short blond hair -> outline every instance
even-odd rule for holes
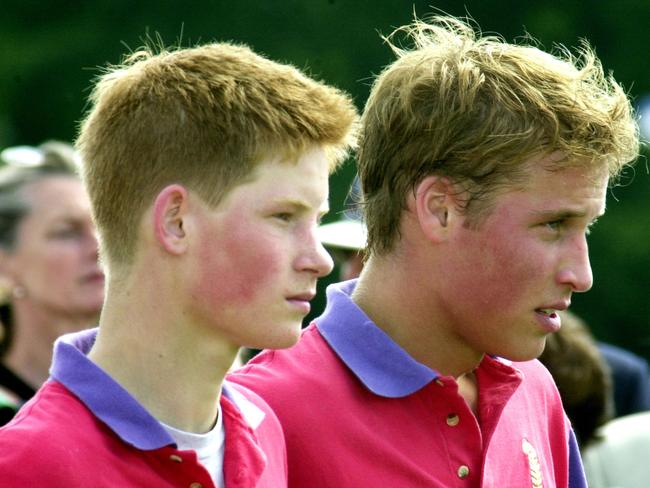
[[[92,106],[81,125],[77,146],[83,159],[82,176],[91,199],[93,216],[99,232],[101,258],[108,263],[130,264],[135,247],[140,220],[160,190],[170,183],[180,183],[195,191],[208,205],[216,206],[231,189],[245,180],[264,157],[280,157],[290,161],[314,145],[325,147],[333,169],[342,161],[356,142],[357,111],[349,96],[332,87],[308,77],[292,66],[274,62],[241,45],[214,43],[185,49],[161,49],[156,53],[149,46],[126,57],[122,65],[109,68],[99,78],[90,97]]]
[[[510,44],[495,36],[482,36],[467,22],[451,17],[437,16],[426,22],[416,19],[412,24],[398,29],[385,39],[398,57],[375,80],[362,117],[358,162],[364,198],[365,217],[368,228],[368,249],[370,253],[389,253],[399,237],[399,225],[407,194],[427,175],[436,174],[448,177],[469,195],[464,207],[470,225],[477,224],[489,210],[493,195],[525,177],[524,161],[558,151],[566,156],[557,165],[574,164],[579,161],[606,165],[611,176],[617,175],[623,166],[637,157],[639,149],[638,128],[629,99],[620,85],[610,76],[606,76],[593,50],[584,42],[576,57],[562,47],[553,55],[542,51],[531,42],[527,44]],[[395,38],[403,34],[415,47],[409,50],[397,47]]]

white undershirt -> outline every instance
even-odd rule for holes
[[[196,452],[200,463],[205,467],[217,487],[225,487],[223,471],[223,465],[225,445],[225,432],[222,419],[221,408],[219,410],[214,428],[205,434],[198,434],[179,430],[160,422],[163,427],[175,441],[179,450],[192,450]]]

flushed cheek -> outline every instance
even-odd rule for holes
[[[493,293],[498,293],[498,303],[505,309],[515,307],[528,306],[535,300],[535,296],[527,296],[532,293],[536,295],[544,290],[547,271],[536,252],[536,246],[532,243],[526,244],[521,242],[516,246],[495,247],[492,251],[494,258],[494,283],[487,289]]]
[[[524,246],[512,246],[502,241],[496,243],[485,242],[474,255],[475,259],[465,264],[461,280],[457,281],[457,291],[460,296],[461,301],[469,306],[473,304],[477,304],[479,312],[484,315],[490,315],[492,311],[498,314],[523,306],[529,306],[527,302],[534,298],[525,296],[537,287],[540,279],[540,270],[533,256],[526,251]]]
[[[280,294],[281,283],[277,283],[279,274],[279,252],[274,244],[264,240],[259,232],[256,232],[244,223],[235,223],[225,236],[215,236],[204,240],[201,251],[201,277],[197,284],[194,295],[205,298],[217,306],[243,305],[250,304],[266,291],[273,290]]]

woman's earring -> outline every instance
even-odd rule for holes
[[[23,286],[17,285],[12,288],[12,297],[15,299],[21,299],[25,298],[27,294],[26,290]]]

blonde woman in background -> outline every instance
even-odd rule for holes
[[[54,339],[64,333],[82,329],[96,322],[103,301],[104,277],[97,261],[97,243],[91,218],[88,198],[75,171],[75,152],[69,144],[51,141],[36,147],[22,146],[5,149],[0,155],[3,165],[0,169],[0,289],[2,293],[0,312],[2,331],[0,335],[0,386],[4,391],[0,405],[0,426],[12,417],[11,402],[21,404],[32,396],[37,388],[47,379]]]

